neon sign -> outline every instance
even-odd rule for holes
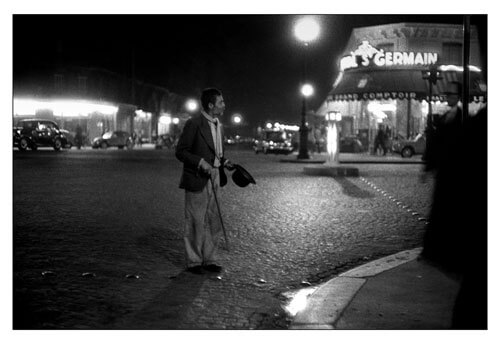
[[[438,54],[430,52],[386,52],[382,49],[377,49],[370,45],[367,41],[363,41],[354,52],[351,52],[351,55],[343,57],[340,62],[340,68],[342,71],[355,68],[366,67],[373,65],[380,67],[401,66],[426,66],[436,64],[438,59]]]

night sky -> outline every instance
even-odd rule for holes
[[[253,125],[268,120],[297,124],[300,119],[301,103],[299,89],[302,77],[302,68],[304,48],[293,36],[293,24],[299,15],[78,15],[13,15],[13,77],[24,75],[36,69],[50,68],[58,61],[73,65],[104,68],[128,76],[134,75],[138,80],[164,87],[178,94],[197,97],[202,89],[213,85],[223,91],[226,102],[226,118],[236,112],[241,113],[249,124]],[[315,88],[315,94],[309,99],[309,108],[314,110],[318,108],[330,90],[337,71],[336,61],[343,50],[353,28],[357,27],[402,22],[462,23],[462,16],[427,15],[318,15],[322,31],[319,39],[309,45],[307,53],[307,79]],[[480,34],[486,26],[486,16],[472,16],[471,24],[480,26]]]

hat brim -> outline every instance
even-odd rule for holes
[[[249,183],[256,184],[255,180],[249,172],[240,165],[236,164],[234,164],[234,166]]]

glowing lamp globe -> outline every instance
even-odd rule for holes
[[[234,124],[240,124],[242,122],[242,118],[241,115],[237,114],[235,114],[234,116],[233,114],[232,120]]]
[[[307,97],[311,96],[314,92],[314,91],[313,87],[309,84],[304,84],[301,89],[301,93],[306,97]]]
[[[320,27],[314,18],[310,17],[306,17],[301,19],[296,23],[294,32],[297,39],[305,43],[313,41],[319,36],[320,31]]]
[[[186,103],[186,108],[191,112],[195,111],[198,107],[198,105],[196,101],[194,100],[188,100]]]

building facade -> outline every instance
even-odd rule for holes
[[[450,82],[462,82],[462,72],[463,27],[459,25],[411,23],[398,23],[394,24],[366,27],[354,29],[342,54],[337,61],[340,71],[326,100],[316,112],[316,116],[323,118],[330,112],[340,112],[342,116],[340,127],[342,136],[358,136],[365,145],[370,146],[378,127],[383,126],[390,134],[390,138],[412,138],[424,132],[428,113],[428,102],[431,102],[433,114],[443,114],[447,108],[443,94]],[[482,70],[478,36],[475,27],[471,27],[470,42],[470,87],[469,112],[474,115],[486,102],[486,85],[481,75]],[[429,82],[423,78],[423,73],[433,70],[438,70],[442,78],[432,88],[432,95],[430,98]]]
[[[109,130],[121,130],[136,134],[146,141],[150,140],[159,135],[171,132],[189,116],[185,107],[186,97],[174,93],[164,88],[135,80],[104,69],[67,66],[52,70],[32,72],[27,76],[16,77],[14,81],[14,93],[13,120],[15,126],[19,119],[35,117],[53,120],[62,128],[75,132],[77,125],[81,127],[85,136],[89,141]],[[178,124],[173,124],[172,117],[181,119]]]

